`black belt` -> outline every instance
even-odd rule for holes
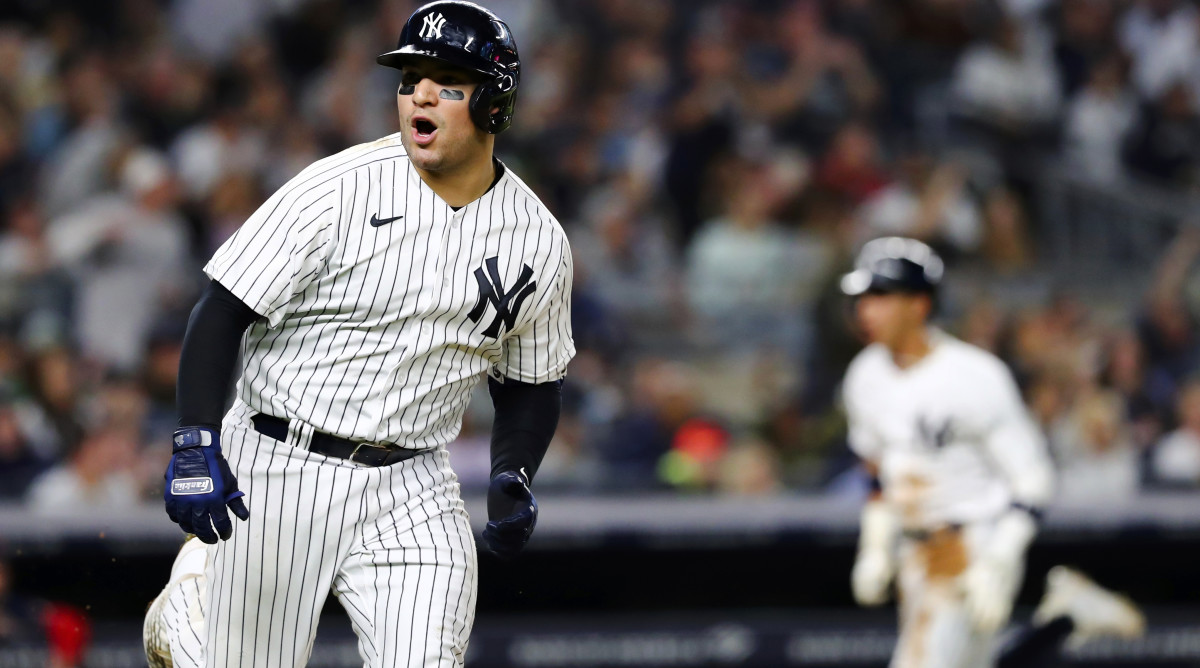
[[[952,534],[957,533],[962,530],[962,525],[957,523],[950,523],[934,529],[905,529],[901,531],[904,538],[917,542],[926,542],[936,535],[943,532]]]
[[[347,460],[373,467],[390,466],[412,458],[427,451],[396,446],[385,446],[355,441],[322,432],[314,432],[309,442],[308,451],[328,456]],[[255,431],[279,441],[287,441],[289,420],[256,412],[251,418]]]

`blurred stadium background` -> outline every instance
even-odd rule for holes
[[[497,149],[559,216],[577,252],[574,330],[579,351],[565,389],[565,415],[537,485],[543,518],[527,555],[511,565],[485,559],[470,666],[883,665],[893,638],[893,613],[859,611],[850,600],[848,578],[865,482],[845,444],[837,397],[841,373],[858,346],[835,280],[864,239],[898,232],[930,240],[949,260],[942,325],[1010,363],[1051,444],[1060,473],[1060,495],[1033,550],[1016,621],[1026,620],[1051,564],[1074,564],[1146,605],[1152,627],[1143,641],[1088,644],[1065,657],[1071,666],[1200,665],[1200,277],[1200,3],[1187,0],[490,0],[518,37],[524,67],[515,123]],[[165,581],[180,536],[160,508],[180,340],[209,254],[276,188],[316,158],[395,131],[395,72],[374,65],[374,55],[390,48],[416,2],[391,0],[3,0],[0,23],[0,666],[140,666],[140,614]],[[478,520],[487,476],[487,393],[475,400],[452,456]],[[359,665],[348,623],[332,604],[311,666]]]

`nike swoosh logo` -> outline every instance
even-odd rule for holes
[[[373,214],[370,220],[370,225],[374,227],[379,227],[387,224],[399,219],[403,218],[404,215],[381,219],[376,214]]]

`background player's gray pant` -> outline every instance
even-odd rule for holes
[[[233,537],[212,549],[206,574],[208,593],[205,609],[207,632],[205,667],[303,666],[310,655],[320,610],[331,589],[346,609],[358,635],[360,653],[367,666],[421,668],[461,666],[473,620],[477,588],[476,552],[466,511],[444,447],[389,467],[367,467],[310,453],[295,445],[306,443],[310,430],[294,421],[285,444],[258,433],[250,426],[250,409],[238,401],[226,417],[222,432],[223,445],[251,513],[248,523],[235,520]]]

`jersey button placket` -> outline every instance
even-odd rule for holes
[[[443,235],[440,250],[438,268],[441,278],[441,285],[444,289],[450,286],[450,280],[448,272],[451,264],[448,254],[448,250],[451,231],[457,229],[470,205],[461,208],[451,213],[448,226]]]
[[[465,213],[469,207],[469,205],[461,208],[453,213],[450,220],[450,226],[451,230],[456,230],[460,224]],[[447,272],[443,271],[442,285],[444,289],[450,287],[450,279]],[[444,256],[448,252],[449,238],[449,233],[447,233],[442,246],[442,252]]]

